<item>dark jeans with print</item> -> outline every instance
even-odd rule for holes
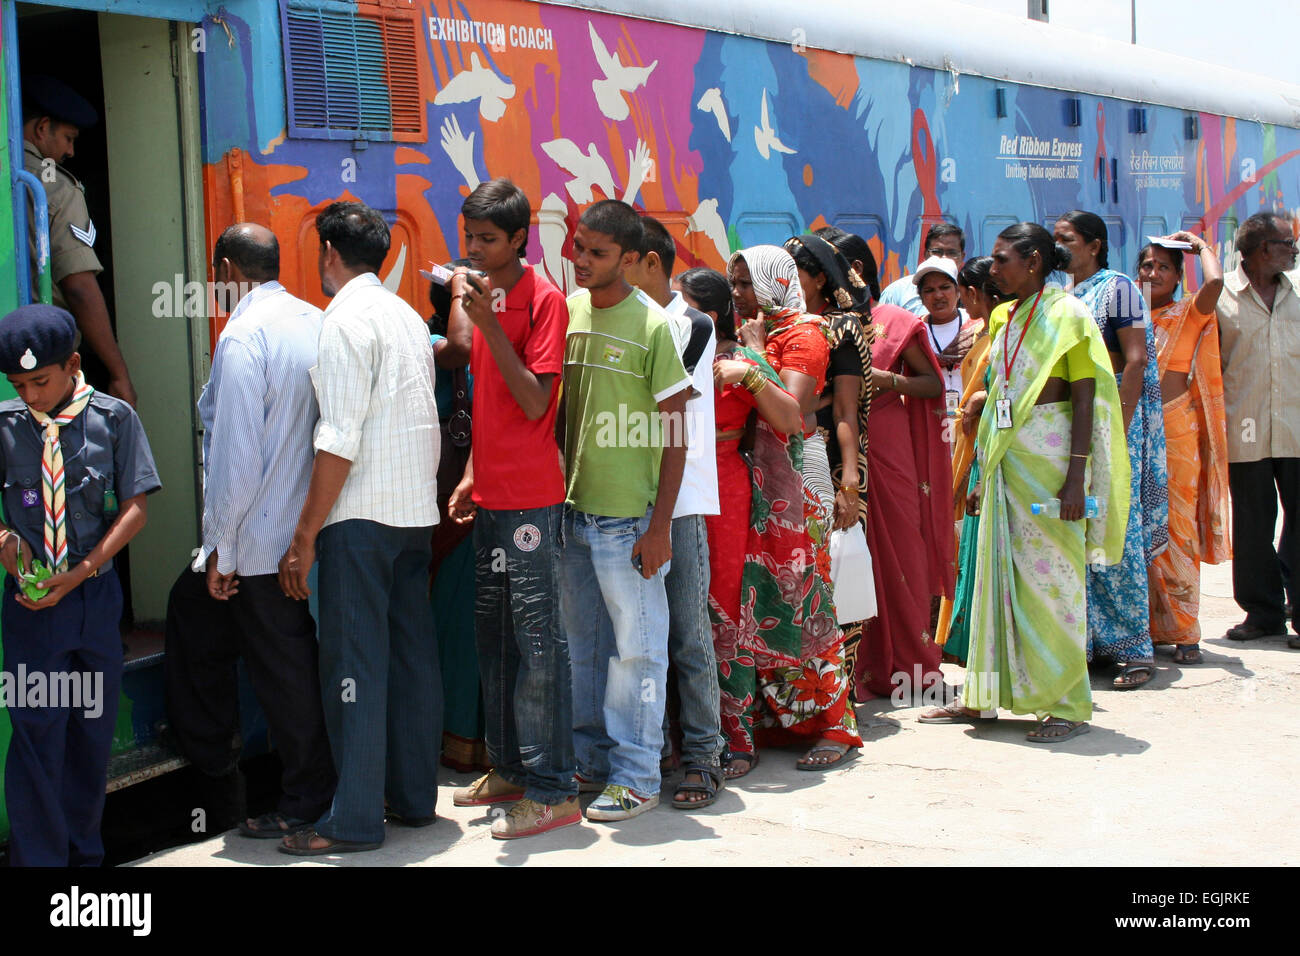
[[[559,568],[563,504],[520,510],[478,510],[474,526],[477,649],[484,700],[487,751],[496,772],[513,785],[526,787],[526,797],[551,806],[576,795],[570,660],[559,608]]]

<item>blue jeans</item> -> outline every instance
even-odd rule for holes
[[[667,564],[648,580],[632,565],[632,547],[649,527],[651,509],[641,518],[618,518],[592,515],[566,508],[562,562],[562,613],[571,655],[575,752],[578,770],[587,778],[631,788],[644,796],[659,793],[667,660],[668,608],[665,587]]]
[[[318,537],[320,612],[319,634],[322,699],[338,780],[333,802],[315,829],[331,839],[375,843],[384,841],[384,798],[395,812],[409,818],[430,817],[435,807],[443,707],[437,645],[428,593],[431,527],[398,528],[355,518],[326,526]]]
[[[700,514],[674,518],[671,525],[672,561],[665,581],[669,613],[668,656],[676,672],[684,763],[700,763],[717,766],[723,745],[720,724],[720,695],[716,657],[708,613],[709,582],[709,551],[705,518]],[[670,754],[670,742],[665,738],[664,757]]]
[[[478,510],[473,531],[476,591],[475,622],[479,667],[484,696],[485,732],[489,760],[503,779],[526,788],[526,798],[552,805],[575,796],[571,677],[568,647],[559,616],[559,574],[563,504],[524,510]]]

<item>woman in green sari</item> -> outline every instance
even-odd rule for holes
[[[1038,716],[1040,721],[1027,740],[1052,744],[1088,731],[1092,708],[1086,658],[1086,564],[1115,565],[1122,557],[1129,504],[1129,469],[1118,390],[1105,345],[1089,311],[1077,300],[1057,288],[1045,289],[1047,275],[1068,265],[1069,256],[1040,225],[1022,222],[1001,232],[994,247],[991,278],[1013,301],[996,308],[990,320],[990,385],[977,436],[981,484],[970,496],[967,509],[981,515],[966,680],[959,700],[921,716],[928,722],[990,719],[998,707]],[[1086,497],[1096,500],[1099,514],[1085,520]],[[1049,505],[1035,515],[1033,504]],[[1049,514],[1059,502],[1059,517]]]

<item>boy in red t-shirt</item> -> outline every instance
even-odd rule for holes
[[[465,474],[449,501],[449,515],[459,523],[473,520],[476,563],[476,638],[483,691],[488,756],[495,769],[453,795],[458,807],[514,802],[508,814],[493,821],[492,835],[503,840],[533,835],[580,822],[573,742],[570,660],[559,616],[559,557],[565,486],[554,430],[568,321],[566,298],[545,278],[523,263],[531,211],[526,195],[507,179],[495,179],[476,188],[462,205],[467,258],[483,278],[459,269],[452,281],[452,311],[463,310],[474,326],[470,368],[474,379],[472,447]]]

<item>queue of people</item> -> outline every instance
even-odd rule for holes
[[[275,234],[250,222],[230,226],[212,251],[217,287],[250,289],[233,302],[199,406],[205,429],[203,542],[172,588],[167,627],[167,698],[172,742],[209,778],[236,789],[239,732],[235,664],[242,657],[284,763],[279,805],[238,828],[300,857],[376,849],[386,827],[435,823],[438,759],[486,771],[451,797],[457,806],[502,806],[491,836],[513,840],[588,821],[626,821],[658,806],[665,778],[681,770],[671,807],[704,809],[775,745],[798,744],[797,769],[825,773],[862,750],[854,705],[880,695],[911,703],[942,684],[941,659],[966,666],[961,692],[917,718],[926,723],[994,720],[1001,709],[1039,718],[1028,740],[1053,745],[1088,731],[1093,708],[1089,669],[1116,663],[1115,690],[1137,689],[1155,674],[1154,645],[1172,643],[1177,664],[1199,664],[1199,566],[1237,556],[1233,586],[1248,619],[1226,635],[1240,641],[1284,632],[1284,597],[1295,594],[1300,473],[1295,391],[1284,364],[1300,357],[1295,238],[1290,222],[1263,212],[1238,230],[1242,266],[1225,280],[1211,246],[1188,232],[1155,239],[1140,252],[1135,282],[1109,268],[1105,222],[1086,211],[1003,229],[988,255],[967,259],[960,228],[932,227],[917,272],[882,292],[870,244],[833,227],[735,251],[722,272],[696,266],[674,275],[678,246],[662,223],[612,199],[587,207],[571,236],[576,291],[567,298],[525,260],[532,205],[518,186],[500,178],[478,186],[462,205],[467,260],[438,272],[429,323],[376,279],[390,242],[383,216],[358,202],[333,202],[316,217],[324,314],[281,287]],[[21,657],[27,633],[139,530],[152,481],[145,437],[125,403],[97,398],[109,418],[120,513],[61,542],[47,502],[44,541],[55,571],[44,600],[12,596],[37,525],[5,528],[5,657]],[[0,450],[9,464],[37,463],[39,430],[88,428],[68,313],[47,307],[0,322],[0,361],[23,398],[0,409]],[[18,862],[98,862],[98,806],[84,796],[42,803],[52,775],[16,720],[7,784]],[[870,575],[838,576],[835,557],[856,532],[870,554]],[[63,780],[101,779],[108,754],[97,736]],[[1202,268],[1199,291],[1178,298],[1186,249]],[[1280,555],[1271,538],[1278,493],[1287,515]],[[6,514],[22,513],[18,487],[6,481]],[[875,613],[844,612],[869,588]],[[317,590],[320,623],[305,609]],[[85,735],[77,720],[56,733]]]

